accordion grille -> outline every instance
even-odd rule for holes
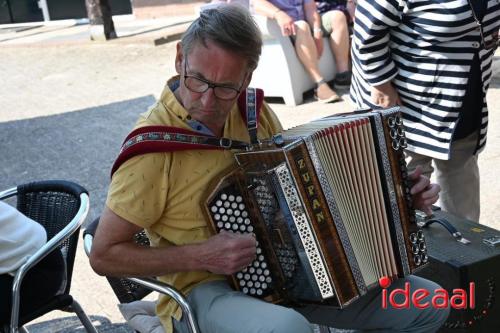
[[[333,125],[313,134],[313,142],[335,198],[353,250],[364,280],[367,286],[377,283],[378,279],[383,276],[397,276],[397,266],[389,228],[388,217],[384,208],[384,198],[377,159],[371,126],[368,118]]]

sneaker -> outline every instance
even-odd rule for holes
[[[345,72],[338,73],[335,77],[334,82],[336,86],[350,86],[352,73],[351,71],[343,71]]]

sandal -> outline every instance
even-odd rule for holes
[[[314,97],[316,100],[317,101],[324,104],[337,102],[341,100],[341,98],[335,91],[330,88],[324,79],[319,80],[321,81],[316,82],[317,88],[314,89]],[[326,84],[327,86],[330,90],[332,94],[326,98],[322,99],[318,97],[317,92],[318,89],[320,85],[325,84]]]
[[[316,101],[324,104],[333,103],[337,102],[342,100],[340,96],[338,96],[335,92],[330,96],[324,99],[321,99],[317,97],[317,94],[315,89],[314,97]]]

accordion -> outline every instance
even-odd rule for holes
[[[241,233],[254,233],[257,241],[257,256],[253,263],[241,271],[229,276],[234,288],[252,296],[275,302],[314,303],[343,307],[354,301],[378,284],[381,277],[397,278],[411,274],[426,263],[428,259],[424,236],[417,226],[403,150],[406,146],[405,132],[399,107],[384,110],[359,112],[324,118],[291,129],[249,150],[234,153],[238,165],[215,180],[203,204],[209,223],[214,232],[225,230]]]

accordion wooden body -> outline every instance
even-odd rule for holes
[[[401,114],[398,107],[379,111],[365,112],[325,118],[285,131],[281,137],[248,151],[234,153],[239,166],[223,175],[209,190],[204,208],[213,232],[227,230],[240,233],[254,233],[257,240],[257,257],[251,265],[229,277],[235,288],[249,295],[273,301],[326,304],[333,306],[344,307],[378,285],[381,277],[397,278],[411,274],[428,261],[424,236],[417,226],[410,191],[411,184],[407,174],[403,151],[406,143]]]

